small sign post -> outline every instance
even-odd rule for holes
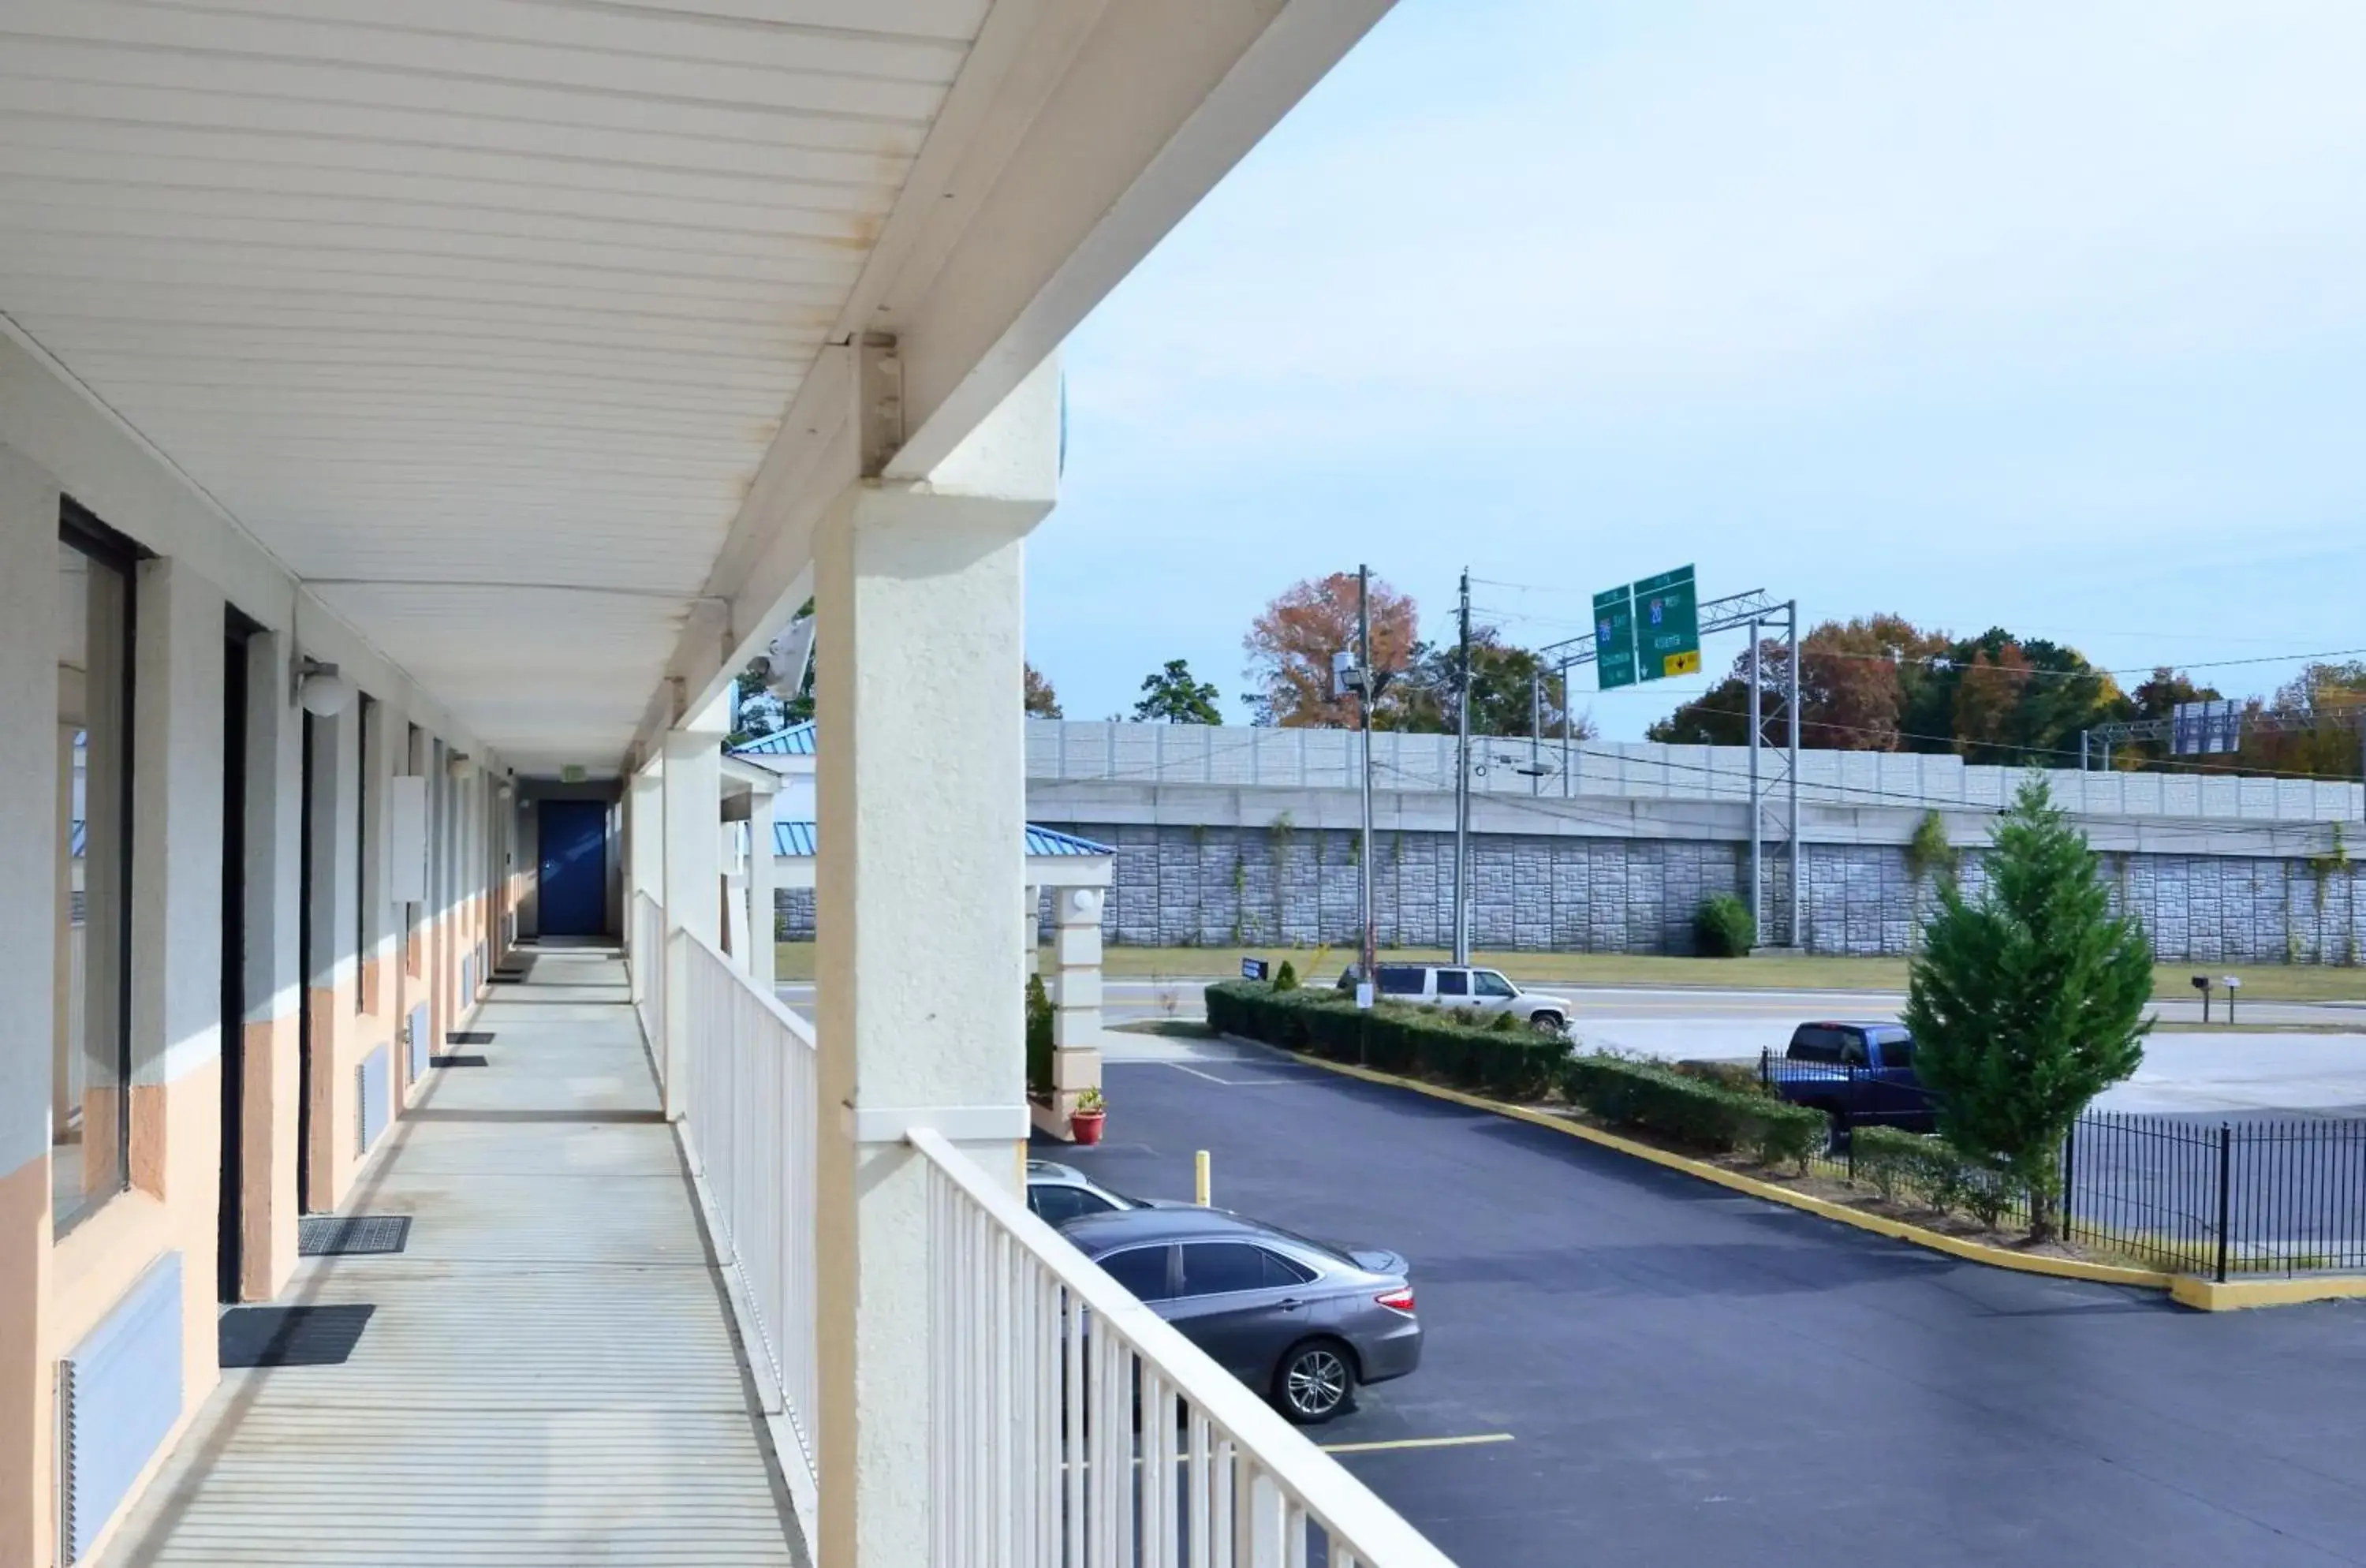
[[[1264,982],[1269,979],[1269,966],[1266,960],[1251,957],[1244,957],[1241,962],[1242,978],[1252,981]]]

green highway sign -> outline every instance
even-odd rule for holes
[[[1700,665],[1697,602],[1693,567],[1689,566],[1639,581],[1633,585],[1637,665],[1639,678],[1647,680],[1699,672]]]
[[[1624,586],[1594,595],[1594,613],[1597,642],[1596,662],[1598,689],[1606,691],[1633,684],[1637,680],[1631,588]]]
[[[1606,691],[1646,681],[1697,672],[1700,669],[1697,597],[1693,567],[1688,566],[1594,595],[1598,689]]]

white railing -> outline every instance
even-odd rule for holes
[[[639,1020],[654,1068],[661,1055],[659,1048],[665,1021],[665,913],[662,906],[647,892],[635,892],[633,919],[629,933],[628,961],[634,973]]]
[[[935,1568],[1304,1568],[1314,1552],[1328,1568],[1452,1568],[1448,1558],[1296,1428],[1067,1243],[939,1134],[915,1130],[907,1140],[930,1163],[928,1292],[933,1359],[930,1382]]]
[[[785,1417],[796,1449],[781,1456],[800,1498],[814,1497],[817,1400],[816,1279],[817,1063],[812,1030],[711,945],[687,932],[677,932],[687,1048],[674,1055],[690,1080],[682,1136],[694,1172],[704,1184],[715,1246],[737,1278],[753,1333],[749,1349],[767,1413]]]

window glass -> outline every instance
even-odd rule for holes
[[[53,1232],[62,1233],[126,1186],[130,1067],[127,993],[129,923],[129,852],[133,582],[130,557],[70,518],[62,535],[56,591],[57,725],[54,741],[57,773],[55,908],[57,973],[52,1036],[51,1125]]]
[[[1841,1032],[1841,1060],[1844,1065],[1862,1067],[1869,1066],[1869,1057],[1865,1037],[1861,1032],[1852,1030]]]
[[[1380,993],[1386,995],[1421,995],[1424,989],[1424,971],[1416,966],[1396,965],[1379,965],[1376,970]]]
[[[1466,970],[1441,969],[1436,972],[1436,994],[1442,997],[1462,997],[1469,995],[1470,975]]]
[[[1081,1215],[1110,1212],[1112,1206],[1097,1194],[1087,1190],[1072,1186],[1037,1184],[1029,1188],[1029,1202],[1040,1217],[1055,1225]]]
[[[1835,1032],[1819,1027],[1802,1027],[1797,1032],[1787,1054],[1791,1060],[1838,1062],[1841,1058],[1841,1043]]]
[[[1186,1296],[1200,1296],[1263,1289],[1266,1272],[1262,1249],[1242,1242],[1203,1242],[1185,1245],[1182,1248],[1183,1278],[1181,1293]]]
[[[1878,1040],[1884,1067],[1894,1068],[1911,1066],[1913,1060],[1913,1042],[1910,1036],[1903,1033],[1883,1034]]]
[[[1272,1252],[1259,1249],[1264,1275],[1263,1284],[1269,1289],[1311,1282],[1317,1277],[1314,1272],[1295,1261]]]
[[[1515,989],[1504,976],[1491,971],[1474,971],[1473,976],[1476,994],[1483,998],[1508,998],[1517,994]]]
[[[1145,1302],[1169,1299],[1167,1273],[1169,1247],[1162,1245],[1122,1250],[1098,1259],[1100,1267],[1138,1299]]]

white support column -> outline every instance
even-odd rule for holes
[[[641,939],[636,920],[636,894],[645,894],[659,904],[663,902],[664,831],[661,758],[653,758],[628,780],[626,801],[627,825],[627,854],[625,937],[632,945],[631,996],[637,1004],[646,997],[649,967],[662,962],[662,952],[642,953],[637,945]],[[539,875],[538,856],[534,874]]]
[[[757,987],[770,994],[776,981],[778,909],[773,815],[776,790],[759,784],[754,792],[750,808],[749,863],[747,881],[750,937],[749,970]]]
[[[665,1037],[660,1060],[664,1112],[669,1121],[680,1119],[686,1106],[688,993],[686,955],[672,937],[682,931],[719,947],[721,941],[721,865],[719,849],[721,744],[728,719],[719,703],[668,732],[663,742],[663,897],[667,953],[659,960],[667,965]]]
[[[1021,904],[1023,932],[1024,974],[1033,976],[1039,973],[1039,948],[1042,887],[1031,883],[1023,888]]]
[[[1101,889],[1084,886],[1054,887],[1054,916],[1053,1064],[1054,1110],[1063,1119],[1073,1112],[1077,1096],[1087,1089],[1099,1089],[1102,1081],[1100,1055],[1102,977]]]
[[[820,1551],[823,1568],[901,1568],[932,1560],[928,1171],[902,1137],[910,1126],[934,1127],[1016,1189],[1015,1146],[1027,1136],[1020,894],[1024,877],[1023,727],[1015,720],[1022,686],[1023,536],[1048,510],[1056,480],[1057,368],[1048,363],[926,484],[860,481],[838,497],[817,529],[819,1060],[818,1258]],[[929,954],[928,982],[914,983],[913,954]]]

